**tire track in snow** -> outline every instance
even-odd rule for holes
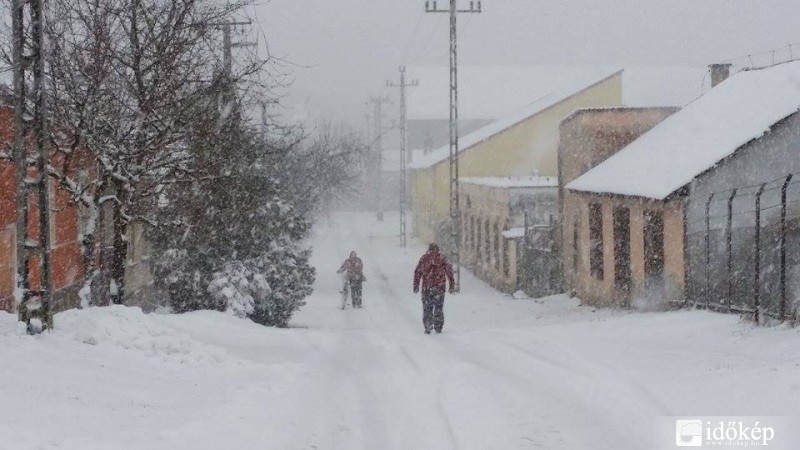
[[[622,381],[628,386],[630,391],[640,394],[644,397],[655,407],[659,410],[658,415],[667,416],[674,416],[669,408],[648,389],[640,383],[628,377],[612,366],[602,362],[594,360],[588,360],[579,355],[574,355],[574,357],[567,359],[572,361],[579,360],[584,361],[585,364],[591,365],[593,370],[590,372],[575,365],[569,365],[551,358],[536,354],[519,345],[492,339],[492,342],[507,347],[524,354],[532,358],[550,363],[556,366],[575,373],[579,373],[586,377],[595,378],[600,371],[607,372],[603,378],[616,381],[615,385],[619,386],[618,382]]]
[[[396,344],[403,357],[417,373],[420,379],[425,379],[427,375],[434,374],[437,378],[432,394],[429,398],[435,399],[435,409],[450,444],[450,448],[459,450],[458,440],[450,418],[445,409],[442,400],[443,392],[442,388],[444,381],[441,371],[425,370],[419,358],[413,356],[408,347],[398,342]],[[416,315],[409,309],[403,307],[403,301],[391,285],[389,279],[380,266],[379,259],[374,258],[371,242],[369,245],[363,245],[365,255],[370,256],[372,263],[372,272],[378,275],[380,282],[379,288],[382,295],[381,300],[404,317],[408,328],[415,327],[411,324],[418,321],[421,325],[421,316]],[[386,339],[386,335],[381,337]]]

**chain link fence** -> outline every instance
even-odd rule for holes
[[[719,311],[751,315],[757,324],[777,321],[796,320],[800,303],[800,176],[790,176],[758,185],[740,187],[711,194],[706,198],[693,200],[704,202],[703,214],[699,217],[688,218],[686,239],[687,261],[687,301],[696,306]]]

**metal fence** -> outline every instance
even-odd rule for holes
[[[558,250],[557,241],[557,234],[560,230],[557,224],[553,222],[552,216],[548,225],[531,225],[526,213],[525,231],[518,263],[518,287],[531,297],[543,297],[563,292],[563,274],[561,268],[561,256]]]
[[[701,213],[688,217],[686,240],[687,260],[687,301],[696,306],[720,311],[752,315],[756,323],[775,321],[796,320],[800,301],[800,177],[791,175],[771,182],[715,192],[706,198],[692,199],[692,202],[703,202]]]

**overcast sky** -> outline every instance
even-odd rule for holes
[[[483,14],[460,14],[459,32],[460,62],[464,64],[495,65],[558,64],[649,65],[693,65],[698,66],[773,49],[800,42],[800,0],[483,0]],[[285,101],[284,117],[291,118],[310,114],[312,118],[346,119],[356,126],[362,125],[368,95],[390,93],[385,86],[386,79],[397,80],[397,65],[446,65],[448,60],[448,19],[446,14],[424,14],[424,0],[272,0],[256,5],[255,16],[268,40],[272,53],[288,59],[299,66],[293,69],[294,82]],[[439,0],[439,7],[447,7],[448,0]],[[800,55],[799,43],[793,50],[795,55]],[[736,61],[746,65],[747,59]]]

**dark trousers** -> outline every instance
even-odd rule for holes
[[[363,282],[359,280],[360,281],[354,280],[350,280],[350,290],[352,302],[352,306],[355,308],[359,308],[362,306],[362,302]]]
[[[443,306],[445,293],[444,289],[423,289],[422,292],[423,314],[423,323],[426,331],[433,329],[437,331],[441,331],[444,323],[444,317]]]

